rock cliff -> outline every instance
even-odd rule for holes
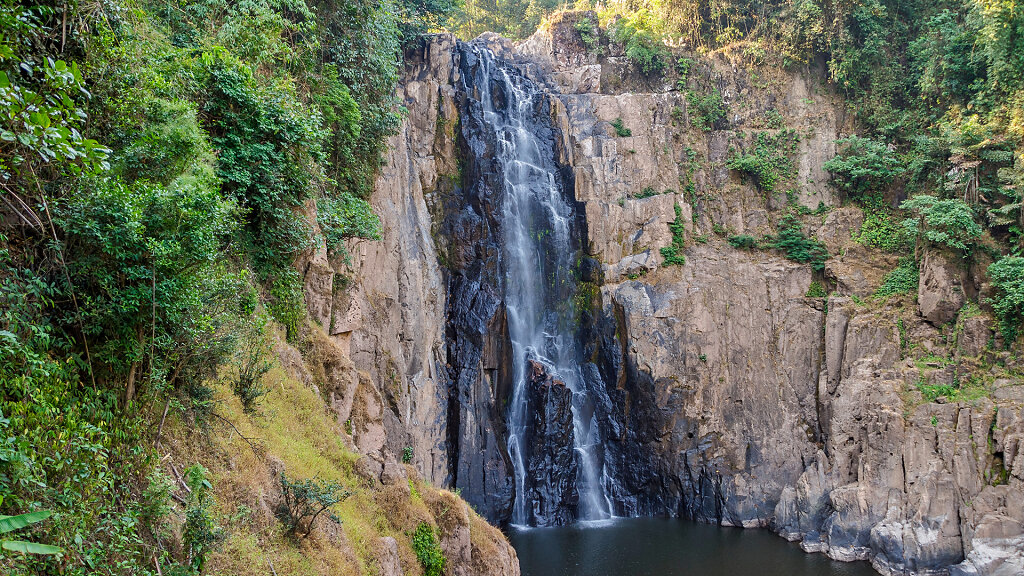
[[[581,337],[604,386],[596,411],[606,435],[605,461],[616,481],[610,495],[618,514],[673,514],[726,525],[770,528],[808,550],[842,560],[868,560],[883,574],[1021,574],[1024,565],[1024,360],[1003,347],[986,312],[964,303],[986,290],[976,275],[946,254],[928,254],[922,263],[919,294],[885,300],[870,297],[897,259],[855,241],[864,217],[856,207],[843,206],[821,165],[835,154],[835,140],[855,128],[816,70],[788,74],[752,63],[742,54],[721,52],[698,58],[682,85],[645,79],[607,42],[603,51],[587,50],[574,26],[580,16],[569,13],[518,46],[492,35],[477,39],[544,87],[559,162],[584,219],[586,256],[594,261]],[[382,240],[349,243],[349,258],[314,255],[299,264],[306,276],[307,304],[345,355],[331,370],[349,374],[331,388],[339,420],[351,421],[355,446],[383,462],[412,447],[412,462],[431,483],[455,486],[488,520],[508,522],[514,487],[505,436],[509,348],[501,295],[494,291],[496,226],[488,143],[474,140],[462,79],[472,65],[452,38],[440,35],[408,51],[402,94],[409,113],[392,145],[371,202],[383,221]],[[801,230],[824,243],[830,254],[822,272],[774,252],[735,248],[728,237],[774,234],[785,212],[800,214]],[[726,166],[731,157],[756,146],[756,133],[792,138],[790,188],[771,188]],[[541,371],[532,377],[535,433],[559,435],[567,415],[563,388]],[[529,457],[564,474],[547,482],[563,485],[572,460],[540,452]],[[720,94],[726,115],[710,119],[690,94]],[[667,265],[661,249],[683,243],[685,265]],[[813,281],[832,290],[829,298],[813,297]],[[682,237],[673,238],[672,222],[682,223]],[[540,501],[543,514],[564,514]]]

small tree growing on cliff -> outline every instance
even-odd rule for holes
[[[1005,257],[989,266],[988,271],[989,276],[995,289],[995,293],[991,299],[991,304],[1000,322],[1000,331],[1007,346],[1016,340],[1024,321],[1024,257]]]
[[[280,478],[283,496],[283,503],[280,510],[280,515],[289,534],[300,537],[307,537],[314,528],[316,519],[326,513],[326,517],[333,522],[340,523],[340,518],[330,511],[331,507],[347,499],[352,494],[338,483],[329,481],[319,481],[315,479],[307,479],[300,481],[289,480],[286,474],[282,472]]]
[[[931,195],[918,195],[902,203],[901,208],[914,212],[918,217],[905,220],[903,224],[909,238],[916,240],[915,252],[919,258],[923,241],[943,246],[960,252],[965,255],[969,254],[975,246],[978,239],[983,233],[983,229],[975,222],[972,210],[964,201],[957,199],[941,200]]]
[[[886,187],[905,172],[906,168],[895,151],[884,143],[857,136],[851,137],[835,141],[840,147],[840,153],[822,166],[833,175],[833,181],[851,197],[860,197],[873,190],[878,190]]]

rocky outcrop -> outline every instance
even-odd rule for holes
[[[961,275],[948,256],[935,250],[929,250],[925,254],[921,264],[921,273],[918,294],[918,305],[921,315],[934,325],[938,326],[954,319],[958,312],[967,301],[961,279]]]
[[[576,482],[578,472],[574,449],[572,407],[572,393],[565,383],[551,378],[542,364],[529,360],[528,391],[528,413],[531,417],[529,432],[531,436],[526,445],[531,447],[528,457],[528,468],[531,472],[525,483],[528,506],[528,521],[533,525],[567,524],[574,520],[579,498]]]

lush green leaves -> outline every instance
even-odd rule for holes
[[[918,217],[904,220],[903,224],[909,239],[923,239],[936,244],[966,253],[974,248],[983,231],[982,227],[976,223],[973,211],[966,203],[958,199],[941,200],[929,195],[918,195],[900,204],[903,209],[913,211]]]
[[[995,293],[991,300],[992,307],[1000,321],[1000,330],[1007,345],[1015,341],[1024,325],[1024,257],[1005,257],[990,265],[988,271]]]
[[[421,522],[413,535],[413,549],[423,569],[425,576],[441,576],[444,572],[445,558],[438,541],[435,531],[429,524]]]
[[[893,253],[902,253],[908,248],[910,243],[900,217],[897,212],[887,207],[879,194],[861,198],[859,203],[864,212],[864,220],[859,231],[855,234],[855,240],[863,245],[875,247]]]
[[[777,133],[761,132],[757,134],[755,143],[751,150],[736,154],[726,163],[730,168],[748,173],[756,179],[758,185],[764,192],[772,193],[779,182],[795,176],[795,167],[791,157],[796,152],[796,148],[799,138],[794,130],[783,130]]]
[[[886,275],[881,286],[876,291],[874,295],[879,298],[884,298],[893,295],[917,292],[919,281],[919,269],[916,260],[912,257],[905,257],[900,259],[898,266]]]
[[[617,20],[609,29],[609,33],[612,39],[623,46],[625,56],[641,73],[647,76],[656,76],[662,74],[669,62],[670,54],[664,45],[659,34],[648,26],[646,14],[642,11],[630,17]]]
[[[685,222],[682,215],[682,210],[677,202],[674,206],[675,216],[674,220],[668,225],[672,234],[672,241],[670,245],[661,248],[660,252],[663,257],[663,263],[666,265],[681,265],[685,264]]]
[[[706,132],[711,131],[715,128],[716,124],[725,119],[726,115],[726,109],[718,89],[714,88],[710,93],[702,94],[692,91],[688,92],[686,96],[689,117],[692,125]]]
[[[58,222],[65,231],[70,275],[74,288],[81,293],[81,309],[68,319],[70,325],[80,325],[93,344],[93,354],[114,376],[132,378],[141,360],[155,347],[160,356],[150,364],[182,379],[198,382],[211,374],[216,362],[200,367],[200,359],[215,348],[208,343],[216,337],[227,320],[224,316],[238,301],[238,287],[245,279],[222,268],[219,262],[235,229],[235,203],[223,199],[211,182],[173,188],[139,182],[131,186],[115,179],[94,179],[58,208]]]
[[[344,251],[343,239],[348,238],[355,238],[380,239],[380,221],[373,212],[369,203],[346,192],[332,196],[325,196],[318,200],[317,205],[318,210],[317,215],[319,224],[325,236],[329,252]]]
[[[824,163],[824,168],[833,174],[834,182],[851,196],[863,196],[883,189],[890,184],[905,171],[905,167],[891,146],[858,135],[836,141],[841,147],[839,155]]]
[[[806,236],[797,216],[791,213],[783,217],[779,225],[777,234],[766,239],[766,247],[772,248],[782,251],[788,259],[801,263],[810,264],[815,271],[823,271],[825,262],[828,258],[827,248],[817,240]]]

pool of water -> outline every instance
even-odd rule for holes
[[[797,546],[766,530],[748,530],[707,525],[677,519],[655,518],[619,519],[586,525],[552,528],[510,529],[509,538],[518,554],[523,576],[878,576],[866,562],[844,563],[832,561],[822,554],[806,554]]]

